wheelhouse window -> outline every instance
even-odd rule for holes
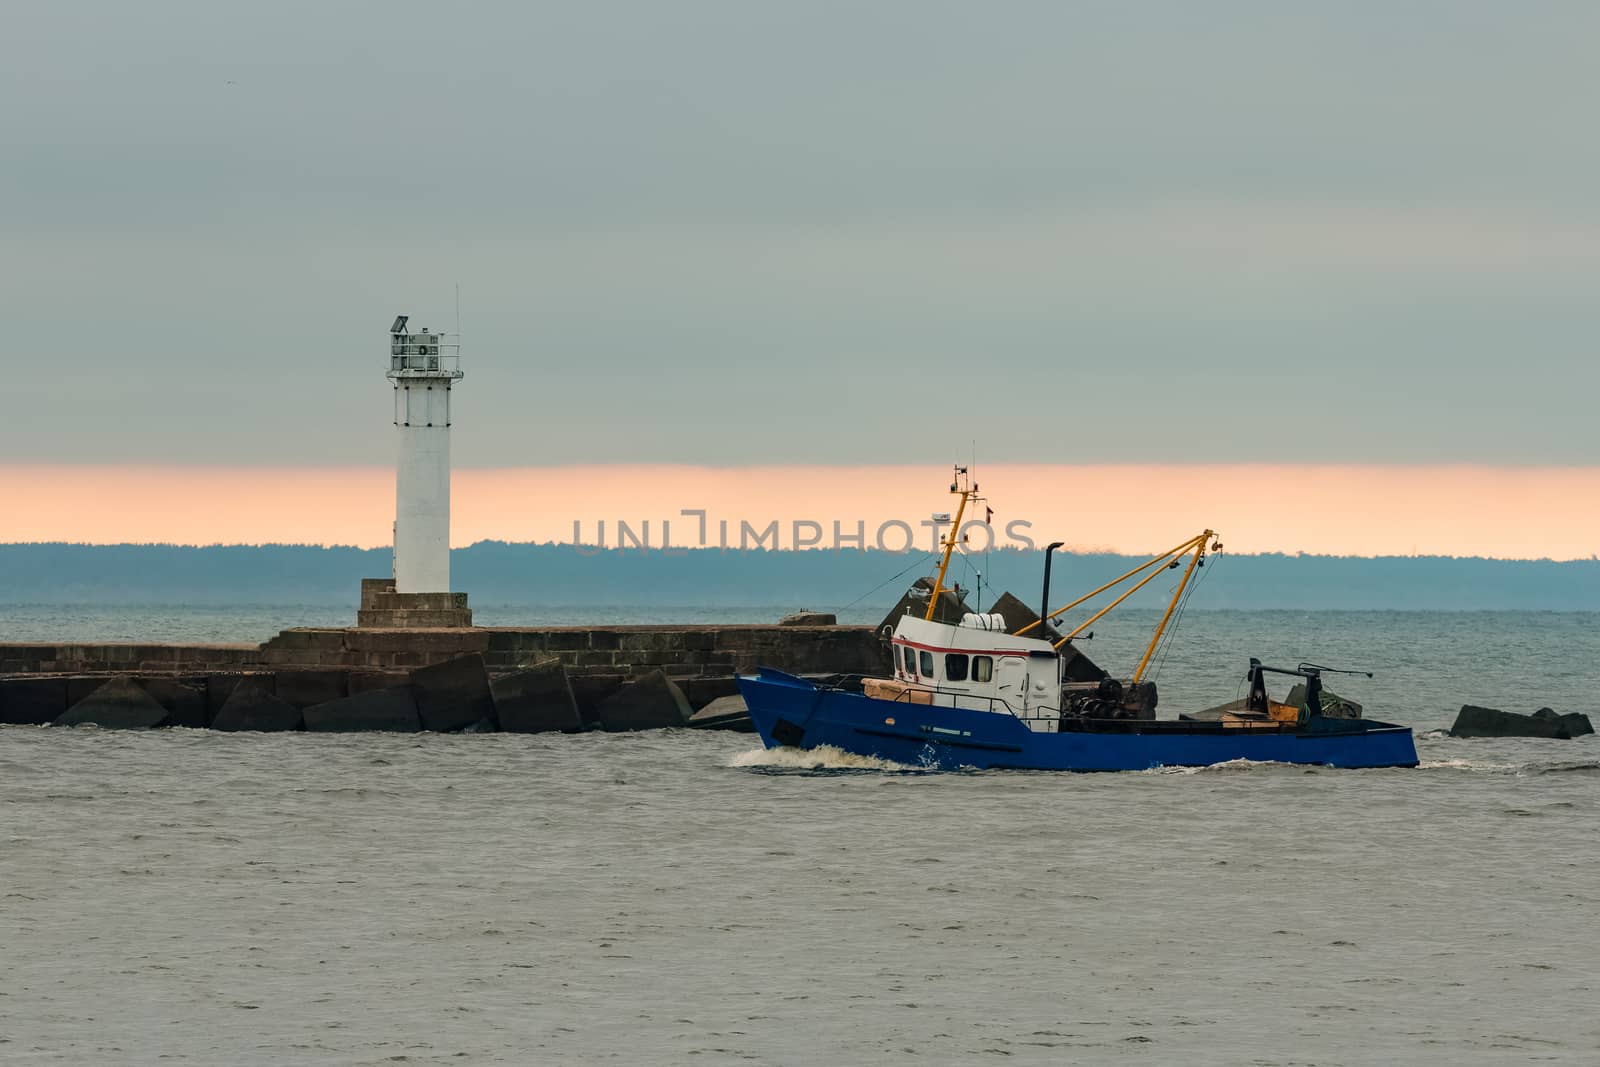
[[[920,652],[920,676],[930,679],[935,678],[935,663],[933,655],[930,651],[925,650]]]
[[[947,654],[945,658],[945,676],[947,680],[954,682],[966,681],[968,674],[968,657],[963,654]]]
[[[986,683],[992,680],[993,662],[992,656],[973,656],[972,663],[972,679],[977,682]]]
[[[915,652],[910,646],[902,646],[902,660],[905,674],[909,677],[916,675],[916,657]]]

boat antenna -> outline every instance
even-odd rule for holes
[[[993,512],[991,508],[986,507],[984,522],[987,529],[983,562],[983,570],[989,570],[991,562],[990,554],[995,540],[991,524]],[[982,572],[978,571],[976,599],[974,606],[975,611],[982,613]],[[972,456],[968,472],[975,472],[976,466],[976,443],[975,438],[972,443]]]

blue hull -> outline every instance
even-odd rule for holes
[[[1296,730],[1223,729],[1214,725],[1120,724],[1108,731],[1035,732],[1011,715],[875,699],[859,693],[819,687],[803,679],[765,668],[756,675],[737,679],[756,729],[768,748],[789,745],[806,749],[831,746],[846,752],[928,769],[1017,769],[1075,771],[1131,771],[1165,767],[1206,766],[1236,760],[1318,765],[1346,768],[1412,767],[1418,763],[1411,729],[1364,720],[1316,719]]]

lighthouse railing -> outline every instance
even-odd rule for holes
[[[421,377],[439,376],[457,378],[462,376],[460,369],[460,347],[459,334],[429,333],[391,334],[391,359],[390,376]]]

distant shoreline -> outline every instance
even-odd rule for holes
[[[632,611],[690,607],[741,610],[779,606],[871,615],[874,606],[888,606],[923,569],[918,555],[869,551],[822,552],[689,550],[682,553],[579,549],[569,545],[484,542],[452,552],[452,585],[482,607],[625,607]],[[0,598],[13,605],[183,605],[201,609],[295,605],[354,609],[360,580],[390,572],[389,550],[307,546],[223,546],[0,544]],[[1190,605],[1191,610],[1600,611],[1600,561],[1501,560],[1441,557],[1338,557],[1273,555],[1223,556],[1212,561]],[[986,602],[1007,589],[1030,604],[1040,598],[1041,556],[1039,552],[999,551],[957,559],[949,579],[976,593]],[[1059,603],[1143,561],[1122,555],[1061,553],[1056,558],[1053,598]],[[1154,606],[1169,583],[1156,582],[1128,607]]]

